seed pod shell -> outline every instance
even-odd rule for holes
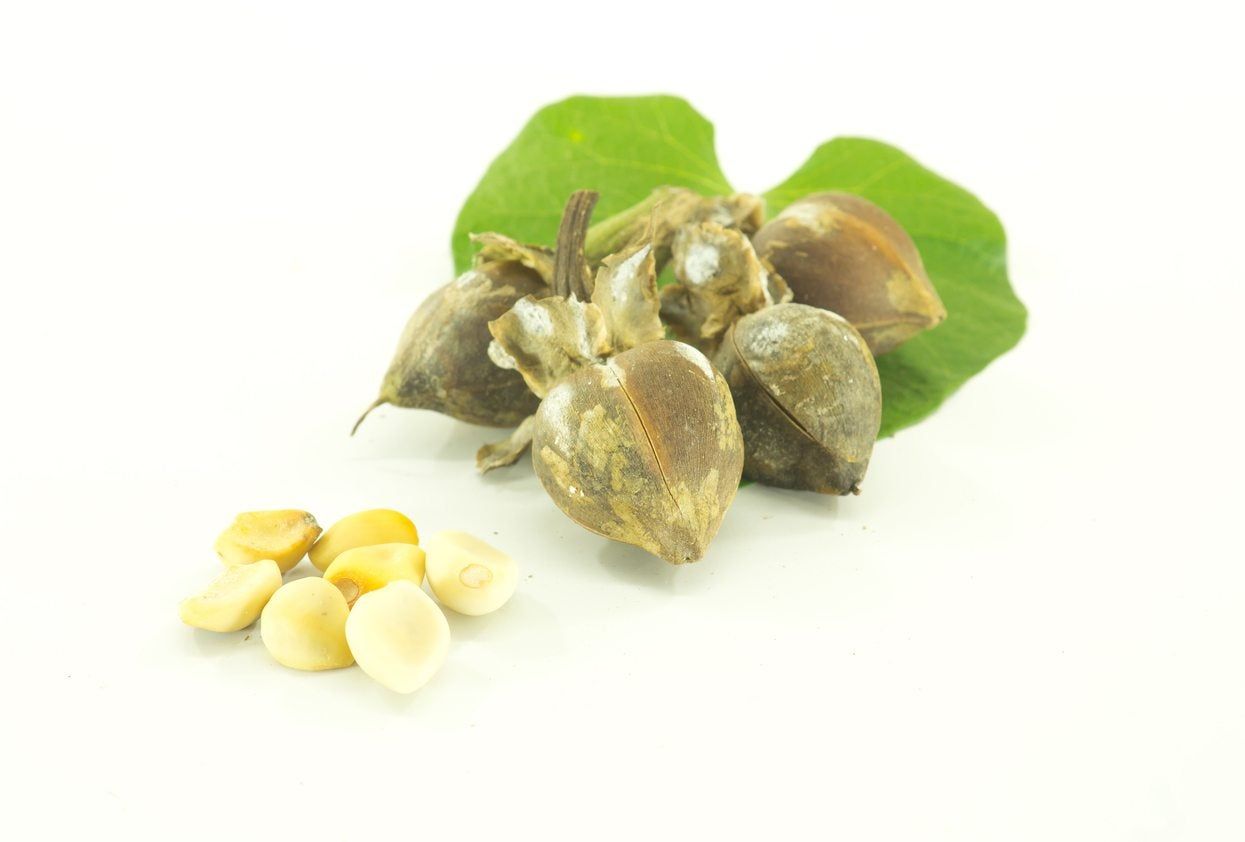
[[[533,465],[542,484],[556,504],[579,525],[610,538],[638,546],[675,564],[702,558],[736,492],[743,465],[743,443],[727,383],[700,352],[683,343],[661,340],[640,345],[603,363],[579,370],[553,389],[541,404],[533,434]]]
[[[433,293],[414,313],[404,329],[376,401],[356,424],[356,428],[373,408],[387,403],[402,407],[433,410],[470,423],[497,427],[514,426],[535,410],[538,402],[518,373],[495,366],[487,356],[491,338],[487,324],[505,313],[522,297],[549,293],[538,272],[514,260],[479,265]]]
[[[762,484],[834,494],[859,493],[881,422],[881,390],[876,365],[862,337],[846,320],[828,311],[800,304],[783,304],[743,317],[730,329],[714,359],[730,386],[747,450],[743,475]]]
[[[812,194],[788,206],[754,235],[753,243],[759,257],[769,262],[792,290],[795,302],[822,308],[844,316],[864,337],[874,355],[887,353],[922,331],[935,326],[945,319],[947,312],[927,274],[915,243],[901,225],[881,208],[859,196],[838,192]]]

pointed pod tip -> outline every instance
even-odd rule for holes
[[[381,397],[376,399],[372,404],[367,407],[352,427],[350,434],[353,437],[363,422],[375,408],[390,402],[386,398]]]

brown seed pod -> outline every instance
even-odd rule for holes
[[[730,386],[746,447],[744,476],[764,484],[834,494],[858,493],[881,422],[881,390],[876,365],[862,337],[846,320],[826,310],[798,304],[783,304],[742,317],[728,332],[714,359]]]
[[[905,230],[882,209],[861,197],[845,193],[829,192],[810,195],[792,204],[757,232],[752,241],[759,257],[768,261],[793,290],[795,302],[827,309],[844,317],[863,335],[874,355],[888,352],[920,332],[941,323],[947,312],[925,271],[917,248]]]
[[[727,383],[700,352],[682,343],[660,340],[642,344],[609,360],[577,371],[550,391],[536,415],[533,436],[533,463],[540,481],[557,506],[583,527],[609,538],[635,545],[678,565],[702,558],[737,490],[743,464],[743,442]]]
[[[517,261],[483,263],[432,294],[408,321],[375,403],[367,410],[355,425],[355,430],[375,407],[385,404],[437,411],[467,422],[496,427],[515,426],[535,410],[539,402],[517,372],[498,367],[489,359],[488,348],[492,338],[487,324],[508,311],[521,297],[548,294],[548,288],[537,271]]]

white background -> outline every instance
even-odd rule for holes
[[[1243,106],[1239,27],[1208,4],[1069,4],[766,4],[737,8],[631,3],[515,4],[133,3],[7,2],[0,13],[0,325],[4,663],[0,811],[7,838],[369,838],[831,838],[853,840],[1238,840],[1245,837],[1245,581],[1240,544]],[[878,445],[863,497],[841,500],[750,487],[741,492],[706,560],[680,570],[582,531],[546,500],[528,464],[480,480],[470,457],[488,433],[427,413],[380,409],[354,440],[345,433],[373,394],[408,311],[451,274],[447,242],[457,209],[487,164],[538,106],[572,93],[681,93],[717,124],[721,163],[737,188],[762,190],[786,177],[820,141],[841,133],[881,137],[979,194],[1008,225],[1013,283],[1031,310],[1030,334],[928,421]],[[492,618],[450,618],[455,642],[445,670],[417,696],[393,696],[356,670],[304,675],[275,665],[253,632],[215,637],[179,625],[176,604],[219,572],[210,544],[236,510],[304,506],[326,523],[362,507],[400,507],[426,531],[464,527],[514,553],[526,574],[514,602]]]

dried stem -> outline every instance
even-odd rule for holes
[[[579,190],[572,194],[565,207],[557,239],[552,285],[554,294],[566,298],[573,295],[582,301],[588,300],[591,292],[588,288],[588,266],[584,254],[584,243],[591,215],[599,197],[597,192],[589,190]]]

